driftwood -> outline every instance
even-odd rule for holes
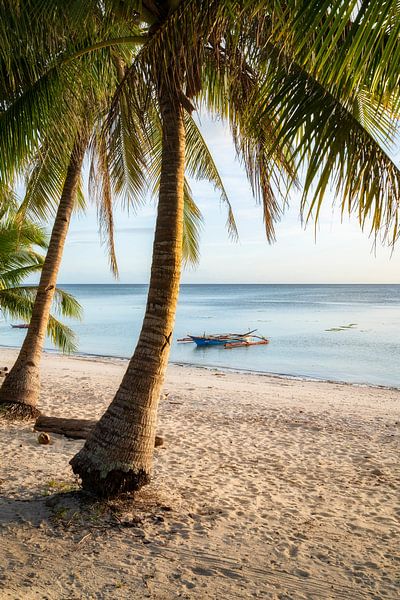
[[[61,434],[69,438],[78,439],[86,439],[98,421],[93,420],[52,417],[41,415],[37,419],[33,428],[37,431],[44,431],[47,433]],[[164,442],[163,437],[155,435],[155,447],[162,446]]]

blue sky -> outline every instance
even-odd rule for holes
[[[201,240],[201,258],[198,267],[185,269],[182,281],[188,283],[400,283],[400,247],[392,253],[391,249],[379,245],[374,249],[372,239],[362,232],[355,218],[350,219],[346,216],[341,224],[340,211],[332,209],[333,196],[327,195],[316,234],[312,223],[304,229],[299,219],[299,193],[291,195],[290,207],[276,227],[277,240],[272,246],[266,242],[261,209],[254,201],[243,169],[236,160],[232,143],[227,132],[221,124],[202,118],[202,130],[218,167],[233,207],[241,239],[236,243],[230,241],[225,225],[226,210],[220,203],[219,196],[209,184],[192,182],[192,190],[205,219]],[[73,217],[59,277],[60,283],[111,283],[115,281],[109,271],[105,247],[99,242],[95,208],[91,205],[86,214]],[[116,209],[116,239],[121,283],[143,283],[148,282],[155,215],[155,202],[150,202],[133,215]],[[399,149],[393,155],[398,165],[400,161]]]

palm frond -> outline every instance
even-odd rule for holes
[[[379,2],[372,0],[351,0],[347,2],[340,0],[332,0],[328,2],[313,2],[293,0],[264,4],[261,0],[257,2],[247,2],[248,9],[257,20],[263,17],[263,29],[262,36],[278,47],[295,62],[305,69],[329,91],[340,88],[343,94],[348,100],[355,99],[360,89],[365,88],[379,96],[383,93],[395,94],[400,99],[398,65],[400,61],[400,22],[398,18],[399,0],[383,0]]]
[[[219,191],[221,200],[227,207],[228,212],[226,226],[231,237],[234,241],[238,239],[238,233],[233,210],[218,170],[211,154],[197,124],[189,113],[185,113],[184,117],[186,134],[186,169],[189,176],[199,180],[206,180],[213,184],[215,189]]]
[[[293,151],[291,144],[279,136],[279,126],[276,118],[272,113],[264,114],[262,119],[253,119],[253,112],[265,99],[261,86],[262,74],[249,65],[244,58],[245,50],[241,51],[234,45],[232,58],[226,48],[221,48],[219,44],[208,53],[204,66],[204,83],[205,93],[204,102],[207,108],[228,121],[239,160],[244,165],[255,199],[262,204],[267,238],[270,242],[274,240],[274,223],[279,219],[284,207],[290,187],[297,184]]]
[[[39,149],[41,132],[48,128],[56,129],[53,125],[69,115],[70,121],[68,129],[64,132],[67,137],[74,129],[73,125],[76,120],[76,113],[67,110],[67,105],[64,94],[65,84],[59,72],[54,70],[50,75],[42,77],[28,88],[4,110],[0,114],[0,163],[1,181],[6,184],[13,181],[14,176],[25,167],[30,156]]]
[[[308,205],[307,216],[317,218],[328,186],[332,185],[343,210],[357,213],[362,228],[370,219],[371,229],[374,233],[382,232],[383,238],[393,243],[398,237],[398,215],[400,200],[400,172],[373,135],[375,131],[374,120],[365,109],[363,113],[364,127],[358,119],[359,108],[347,104],[328,92],[319,82],[293,62],[289,63],[277,49],[268,48],[269,68],[263,83],[264,101],[252,109],[254,122],[258,122],[272,114],[279,124],[278,139],[295,147],[297,168],[305,171],[302,210]],[[385,127],[385,120],[379,122],[380,130]]]
[[[76,198],[75,211],[79,213],[79,212],[83,212],[86,210],[87,204],[84,191],[83,181],[82,174],[81,176],[78,185]]]
[[[0,289],[0,309],[3,314],[12,318],[21,319],[29,323],[32,313],[33,301],[22,291],[18,288],[4,289]]]
[[[14,215],[17,209],[19,202],[17,195],[13,189],[8,185],[0,185],[0,220],[2,220],[10,216],[10,215]]]
[[[8,267],[6,271],[3,264],[0,273],[0,289],[13,287],[18,285],[27,277],[32,274],[36,273],[40,271],[43,265],[43,260],[42,260],[35,263],[25,266],[14,268],[9,268]]]
[[[200,244],[200,234],[203,222],[203,217],[198,207],[194,201],[190,187],[185,177],[184,186],[184,202],[183,225],[183,243],[182,247],[184,264],[193,266],[199,263],[200,256],[199,246]]]
[[[108,249],[108,254],[111,270],[114,276],[118,277],[118,268],[114,242],[114,224],[112,194],[110,178],[110,171],[104,137],[100,135],[94,135],[90,146],[91,156],[91,163],[89,175],[89,194],[96,200],[99,225],[102,238],[107,241]]]
[[[54,345],[67,355],[77,351],[78,348],[76,335],[73,330],[55,318],[54,316],[50,315],[47,330],[47,334],[52,341]]]
[[[143,114],[141,110],[138,111],[134,100],[135,90],[129,85],[121,85],[125,78],[124,64],[120,58],[115,57],[115,67],[119,84],[112,103],[110,111],[100,133],[104,137],[113,191],[116,196],[122,199],[123,205],[127,208],[135,208],[143,203],[146,192],[148,188],[145,173],[147,166],[146,155],[147,147],[147,136],[142,124]]]
[[[53,309],[55,313],[64,317],[76,319],[82,319],[83,312],[82,307],[73,295],[58,287],[57,287],[54,294],[53,303]]]
[[[30,162],[29,168],[26,174],[26,190],[24,198],[19,210],[20,214],[25,215],[29,218],[46,219],[50,216],[55,216],[63,188],[70,158],[72,151],[72,145],[65,143],[61,136],[57,136],[56,141],[52,135],[51,142],[49,138],[42,142],[40,147],[34,158]]]
[[[0,220],[0,252],[5,253],[10,251],[10,248],[16,249],[20,246],[35,245],[45,249],[47,243],[47,235],[45,229],[34,222],[27,220],[20,220],[17,213],[13,213],[12,215]]]
[[[6,315],[12,318],[21,319],[29,323],[32,313],[33,305],[37,290],[36,286],[20,287],[8,289],[0,289],[0,310]],[[47,330],[47,334],[57,348],[66,353],[71,353],[77,350],[76,336],[72,330],[52,315],[50,315]],[[75,318],[79,318],[82,310],[76,300],[64,291],[57,290],[58,299],[55,301],[58,303],[57,312],[61,312],[66,316],[70,316]]]

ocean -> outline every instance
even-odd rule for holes
[[[205,285],[182,285],[170,358],[172,362],[230,369],[345,382],[400,387],[400,285]],[[75,295],[84,308],[83,321],[70,323],[79,338],[79,353],[107,356],[128,357],[132,354],[140,329],[146,301],[147,285],[60,285]],[[214,347],[200,349],[191,344],[177,344],[176,339],[191,334],[227,332],[242,332],[253,329],[270,339],[270,345],[230,349]],[[26,331],[11,328],[9,322],[2,320],[0,324],[0,346],[20,346]],[[46,348],[52,349],[49,341]]]

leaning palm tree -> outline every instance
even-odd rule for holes
[[[144,128],[148,114],[156,105],[162,120],[162,153],[157,216],[149,290],[145,315],[138,343],[116,395],[81,450],[71,461],[73,471],[81,477],[83,487],[101,496],[110,496],[139,488],[150,480],[151,474],[158,401],[169,355],[180,281],[184,202],[185,147],[188,137],[187,116],[200,104],[229,122],[238,154],[244,163],[255,193],[262,201],[268,239],[274,238],[273,224],[280,213],[279,193],[284,202],[287,187],[298,178],[303,184],[302,213],[316,218],[328,184],[333,184],[343,209],[358,213],[361,226],[370,224],[373,232],[381,231],[393,244],[398,235],[398,214],[400,195],[400,173],[383,149],[393,137],[399,112],[399,22],[396,18],[397,1],[344,2],[339,0],[326,3],[289,1],[279,2],[149,0],[132,4],[142,20],[149,25],[148,39],[134,60],[123,82],[142,113]],[[290,179],[284,191],[284,172]],[[389,55],[396,52],[397,62]]]
[[[72,211],[77,199],[83,195],[80,189],[81,170],[85,152],[89,150],[91,157],[89,193],[97,199],[101,226],[108,236],[111,267],[116,274],[117,267],[113,244],[112,196],[124,195],[124,202],[137,203],[148,187],[157,189],[160,158],[160,122],[155,112],[151,126],[143,138],[135,122],[135,108],[126,95],[118,101],[118,116],[108,137],[109,145],[106,149],[102,124],[107,98],[124,77],[124,60],[128,60],[132,51],[112,52],[106,47],[100,55],[89,56],[83,51],[84,69],[77,68],[77,61],[81,62],[81,51],[63,46],[65,36],[60,39],[55,59],[47,56],[44,75],[36,74],[38,67],[34,65],[32,77],[20,83],[16,99],[12,94],[0,121],[0,136],[17,140],[13,154],[15,171],[36,147],[34,133],[25,115],[36,114],[35,101],[40,108],[44,118],[40,133],[41,144],[34,159],[27,185],[27,191],[22,210],[42,218],[47,216],[49,207],[54,209],[55,217],[49,248],[44,264],[28,332],[16,361],[0,391],[0,403],[21,418],[33,418],[37,413],[36,406],[40,390],[40,370],[39,365],[50,308]],[[195,260],[198,246],[198,234],[201,217],[187,182],[185,188],[185,218],[183,255],[185,260]],[[192,122],[192,142],[188,147],[196,156],[197,165],[193,169],[198,175],[212,180],[215,186],[221,189],[223,199],[227,199],[213,161],[205,146],[197,128]],[[63,130],[60,136],[58,125],[60,114],[54,104],[59,102],[59,97],[49,101],[48,93],[42,95],[41,88],[54,85],[53,78],[64,88],[63,103],[64,121],[71,117],[71,125],[67,136]],[[29,148],[18,148],[18,142],[26,130],[32,135]],[[151,175],[146,183],[144,176],[145,162],[151,157]],[[69,88],[72,73],[74,77],[74,83],[80,85],[74,95]],[[102,75],[101,79],[88,77],[88,67]],[[34,101],[32,107],[32,88],[36,86]],[[135,33],[137,27],[135,22],[129,25]],[[59,72],[60,68],[65,71],[62,79]],[[104,35],[104,30],[99,28],[98,35]],[[9,171],[14,172],[5,159]]]
[[[48,242],[47,235],[44,229],[32,221],[21,219],[21,215],[15,210],[16,205],[11,206],[7,201],[7,209],[0,210],[0,311],[6,316],[13,318],[19,318],[29,322],[32,317],[32,311],[38,290],[38,286],[30,285],[22,285],[24,279],[30,275],[40,273],[43,267],[44,259],[37,249],[46,249]],[[76,349],[75,337],[71,329],[50,314],[47,326],[46,332],[56,347],[68,353]],[[69,294],[63,290],[56,288],[52,305],[63,317],[81,318],[81,308],[77,301]]]
[[[15,418],[33,418],[39,414],[36,404],[40,387],[39,378],[39,363],[44,345],[46,332],[51,321],[50,316],[50,309],[56,294],[56,281],[72,211],[76,200],[81,173],[81,169],[85,148],[84,142],[80,140],[74,145],[50,240],[46,256],[41,267],[40,279],[32,305],[28,330],[17,359],[12,368],[0,391],[0,403],[3,412],[8,410]]]
[[[31,419],[38,414],[37,403],[40,390],[40,362],[45,334],[50,318],[50,309],[55,293],[55,287],[71,216],[78,199],[82,199],[81,180],[82,164],[90,142],[91,131],[97,118],[104,109],[105,98],[115,86],[115,76],[112,72],[101,80],[89,77],[86,63],[68,65],[58,64],[55,70],[51,58],[66,48],[73,33],[70,20],[59,14],[53,26],[31,41],[32,31],[41,19],[30,18],[35,10],[35,3],[26,2],[25,6],[6,10],[2,20],[8,24],[1,50],[2,66],[7,65],[9,71],[3,91],[3,110],[0,121],[3,138],[16,140],[11,161],[7,164],[7,155],[3,156],[3,176],[7,181],[11,180],[31,161],[31,167],[22,211],[44,218],[53,209],[54,223],[47,253],[43,265],[28,330],[18,357],[0,391],[0,404],[15,417]],[[32,47],[32,56],[26,56],[26,42]],[[60,128],[60,121],[69,123],[68,129]],[[115,255],[111,252],[112,265],[115,271]],[[100,65],[91,63],[93,72]],[[104,201],[109,203],[109,194]],[[49,92],[52,97],[48,104]],[[110,237],[113,230],[109,227]]]

